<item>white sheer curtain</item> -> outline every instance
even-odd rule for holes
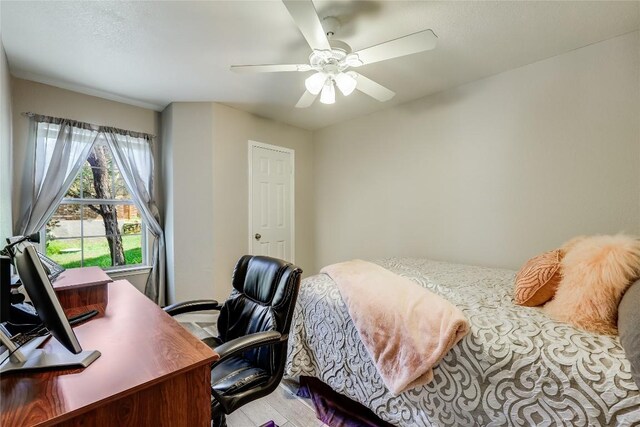
[[[98,131],[84,124],[62,119],[55,119],[47,120],[36,116],[31,118],[32,124],[35,128],[35,137],[36,143],[33,160],[34,170],[32,176],[33,180],[28,184],[29,197],[20,214],[21,221],[17,229],[19,235],[27,235],[41,230],[52,215],[69,188],[87,157],[98,135]]]
[[[163,230],[161,225],[159,212],[153,194],[153,185],[154,165],[150,138],[145,135],[130,133],[125,134],[121,131],[116,129],[104,128],[104,133],[117,165],[136,205],[140,211],[151,233],[155,237],[151,253],[152,267],[145,288],[145,294],[156,303],[163,304],[165,297],[165,244]]]

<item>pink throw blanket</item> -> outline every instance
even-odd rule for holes
[[[364,344],[387,388],[395,395],[414,387],[429,383],[433,378],[433,368],[456,343],[469,332],[469,323],[461,311],[446,300],[415,283],[375,264],[359,260],[353,260],[324,267],[320,272],[327,274],[337,285],[361,339]]]

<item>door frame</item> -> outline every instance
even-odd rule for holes
[[[290,205],[291,249],[291,257],[290,262],[295,264],[295,151],[289,148],[273,145],[251,140],[248,140],[248,205],[248,252],[253,255],[252,245],[253,241],[253,200],[252,202],[253,182],[252,180],[253,176],[252,169],[253,165],[252,156],[252,151],[254,147],[266,149],[286,153],[290,155],[291,162],[290,185]]]

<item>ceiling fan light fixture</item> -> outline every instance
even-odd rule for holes
[[[321,72],[317,72],[309,77],[305,81],[305,87],[311,94],[315,95],[319,94],[325,85],[325,83],[327,80],[327,75]]]
[[[335,81],[338,88],[344,96],[348,96],[355,90],[357,83],[356,79],[354,77],[354,73],[349,72],[345,73],[340,73],[335,76]]]
[[[296,105],[297,108],[308,108],[320,96],[322,104],[335,104],[336,85],[344,96],[348,96],[356,89],[380,102],[386,102],[395,96],[394,92],[363,75],[349,69],[427,51],[435,48],[438,38],[432,30],[426,29],[355,51],[347,43],[333,38],[340,26],[340,20],[333,15],[321,20],[312,0],[282,0],[284,4],[312,51],[309,57],[309,64],[282,64],[238,65],[230,66],[233,72],[257,72],[262,73],[285,72],[300,72],[315,71],[305,79],[306,90]]]
[[[320,102],[324,104],[335,104],[335,90],[333,81],[330,79],[328,79],[323,88],[320,97]]]
[[[352,53],[348,55],[347,55],[345,59],[345,63],[350,67],[358,67],[364,65],[362,60],[359,57],[357,53]]]

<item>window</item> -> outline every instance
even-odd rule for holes
[[[108,269],[147,265],[147,239],[146,227],[119,171],[104,137],[99,137],[61,203],[45,227],[45,243],[47,256],[66,268],[97,266]]]

